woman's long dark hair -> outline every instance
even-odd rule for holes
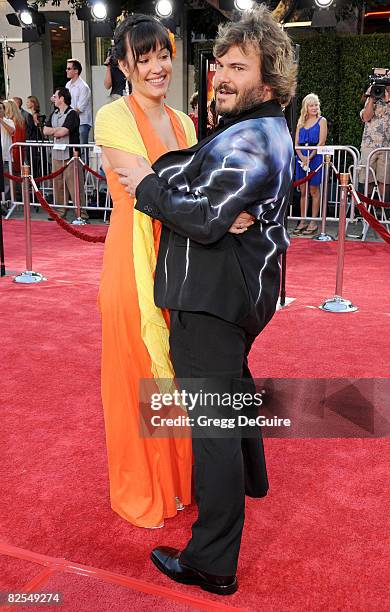
[[[171,57],[173,52],[168,30],[154,17],[141,14],[134,14],[126,18],[116,29],[114,33],[115,59],[125,61],[128,48],[131,49],[136,66],[139,57],[151,51],[156,51],[157,48],[167,49]]]

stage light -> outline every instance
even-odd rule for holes
[[[328,8],[332,5],[334,0],[315,0],[315,4],[320,8]]]
[[[8,0],[15,12],[16,13],[6,14],[6,19],[10,25],[22,28],[22,42],[35,42],[39,41],[41,36],[45,33],[45,24],[46,20],[43,13],[39,13],[36,6],[29,6],[26,0]]]
[[[25,10],[20,12],[19,16],[21,24],[28,27],[29,25],[30,27],[33,23],[33,17],[30,11]]]
[[[98,20],[99,21],[104,21],[107,17],[107,9],[106,5],[102,2],[95,2],[91,7],[91,13],[94,19]]]
[[[158,16],[162,18],[166,18],[171,16],[173,12],[173,8],[172,3],[170,0],[158,0],[155,7],[156,12]]]
[[[252,8],[253,4],[253,0],[234,0],[234,4],[237,10],[244,11],[249,10]]]

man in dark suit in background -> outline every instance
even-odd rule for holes
[[[284,219],[292,177],[293,147],[282,109],[294,94],[296,78],[293,50],[289,39],[263,4],[258,9],[244,14],[239,22],[221,25],[214,49],[217,67],[215,82],[217,112],[224,119],[215,133],[190,149],[167,153],[151,167],[141,158],[135,158],[133,169],[118,169],[129,192],[137,197],[136,209],[164,223],[155,278],[155,303],[171,312],[170,349],[176,376],[192,389],[233,393],[240,388],[255,389],[246,363],[251,344],[275,313],[280,283],[279,258],[289,244]],[[198,427],[193,430],[196,493],[199,515],[192,529],[192,537],[183,551],[167,547],[156,547],[151,558],[158,569],[174,580],[220,594],[233,594],[237,589],[236,571],[244,519],[245,496],[262,497],[267,494],[268,484],[260,430],[252,438],[235,433],[222,436],[212,429]],[[257,220],[243,235],[233,235],[226,232],[244,210]],[[203,413],[213,416],[213,411],[202,406]]]

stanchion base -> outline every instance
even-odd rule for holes
[[[296,298],[292,298],[286,297],[285,299],[285,303],[282,305],[280,301],[280,297],[279,296],[276,308],[277,311],[287,307],[288,306],[293,302],[294,302]]]
[[[326,300],[323,304],[318,307],[321,309],[330,312],[339,313],[356,312],[358,309],[358,307],[352,304],[352,302],[340,296],[334,296],[334,297]]]
[[[313,240],[320,241],[325,241],[323,242],[329,241],[333,241],[336,239],[328,234],[322,233],[317,236],[313,238]]]
[[[72,225],[85,225],[87,224],[85,220],[80,217],[78,217],[72,221]]]
[[[15,283],[30,284],[38,283],[47,279],[39,273],[32,271],[24,271],[24,272],[20,274],[13,279]]]

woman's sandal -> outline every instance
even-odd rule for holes
[[[179,497],[175,497],[176,507],[177,511],[181,511],[185,509],[185,507],[183,503],[182,502]]]
[[[304,226],[298,227],[298,226],[294,229],[293,234],[298,235],[305,231],[306,230],[308,226],[306,225],[302,225]]]
[[[314,228],[306,228],[302,233],[303,235],[307,235],[308,236],[316,234],[319,231],[317,226]]]

